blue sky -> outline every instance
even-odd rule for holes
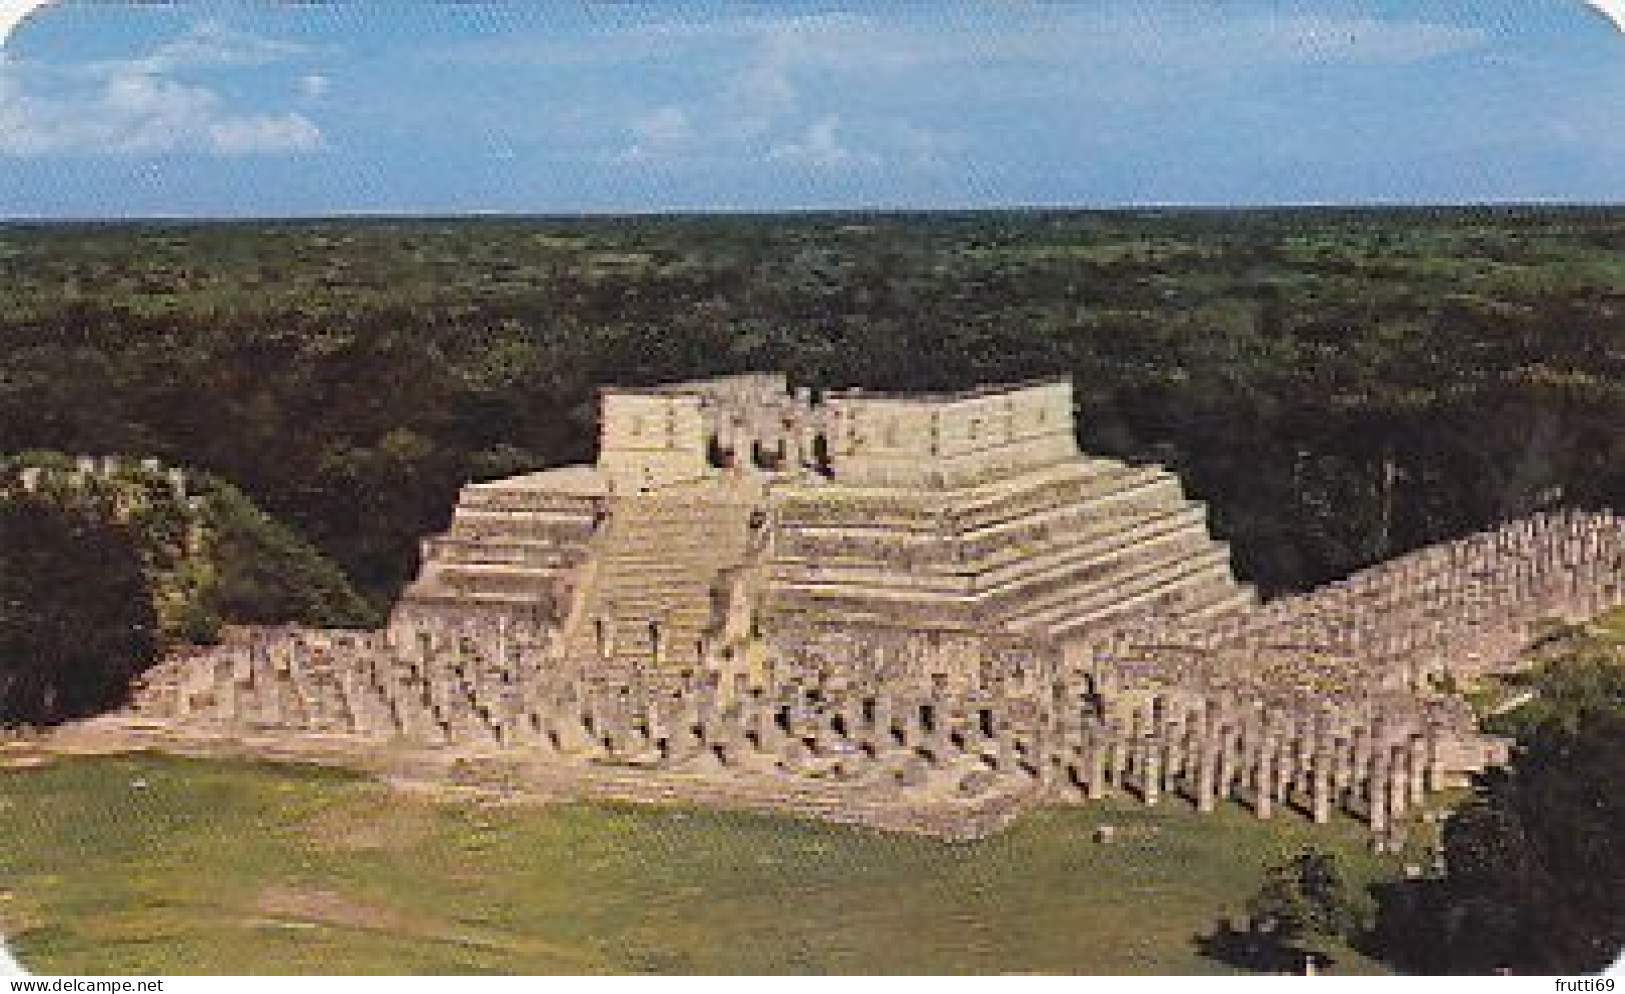
[[[1043,205],[1220,204],[1625,200],[1625,37],[1579,0],[916,0],[849,2],[340,0],[330,2],[62,0],[23,22],[0,57],[0,217],[261,216],[355,212],[540,212]]]

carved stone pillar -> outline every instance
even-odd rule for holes
[[[1197,772],[1195,780],[1195,799],[1197,810],[1201,812],[1212,812],[1215,807],[1215,783],[1218,761],[1216,744],[1211,739],[1203,743],[1197,758]]]
[[[1143,742],[1144,756],[1142,775],[1142,791],[1144,803],[1148,805],[1156,805],[1160,800],[1161,792],[1162,762],[1155,739]]]
[[[1085,745],[1087,761],[1087,771],[1085,787],[1087,797],[1091,800],[1104,799],[1106,792],[1107,745],[1095,737]]]
[[[1254,776],[1254,810],[1256,817],[1262,820],[1269,820],[1273,814],[1275,783],[1275,753],[1276,743],[1272,740],[1265,740],[1260,749]]]
[[[1312,820],[1317,824],[1324,824],[1330,821],[1332,790],[1330,765],[1331,759],[1326,753],[1323,746],[1318,746],[1312,756],[1311,787]]]

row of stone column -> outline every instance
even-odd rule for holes
[[[1282,807],[1299,807],[1318,822],[1340,807],[1385,833],[1437,783],[1437,736],[1407,715],[1336,725],[1323,714],[1269,712],[1243,700],[1212,698],[1191,690],[1137,702],[1117,701],[1103,710],[1093,686],[1062,682],[1042,701],[941,693],[850,695],[833,699],[793,683],[735,698],[703,684],[675,694],[638,693],[571,674],[525,668],[535,659],[490,660],[451,645],[414,659],[375,639],[333,643],[275,634],[191,660],[190,700],[200,683],[215,685],[212,721],[244,730],[339,731],[370,737],[401,737],[420,744],[513,749],[577,760],[633,760],[672,767],[699,760],[752,773],[768,767],[793,771],[805,760],[846,755],[859,767],[911,762],[928,771],[975,767],[998,779],[1041,781],[1057,796],[1097,798],[1122,790],[1153,804],[1170,795],[1183,797],[1204,812],[1227,800],[1241,801],[1265,819]],[[200,719],[181,708],[177,719]]]

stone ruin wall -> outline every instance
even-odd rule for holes
[[[792,392],[783,374],[744,374],[642,389],[608,387],[601,392],[599,465],[616,493],[630,493],[697,479],[724,467],[749,472],[816,472],[849,486],[936,489],[966,486],[1078,457],[1073,422],[1073,392],[1070,380],[1058,379],[938,395],[880,393],[854,389],[828,392],[817,398],[806,387]]]
[[[1318,822],[1340,810],[1369,824],[1378,847],[1401,839],[1407,815],[1431,790],[1499,758],[1500,745],[1477,734],[1470,709],[1435,684],[1439,673],[1472,674],[1510,665],[1542,619],[1590,617],[1625,602],[1625,517],[1569,512],[1539,516],[1402,557],[1320,590],[1196,627],[1145,619],[1107,634],[1069,640],[838,630],[777,645],[760,680],[698,672],[680,681],[559,662],[555,631],[500,615],[424,617],[408,642],[387,632],[244,631],[224,645],[169,660],[153,671],[132,709],[103,724],[166,747],[301,755],[522,793],[731,804],[952,837],[986,835],[1037,803],[1078,803],[1118,794],[1153,803],[1179,796],[1201,810],[1236,801],[1263,819],[1293,809]]]
[[[969,486],[1079,457],[1072,420],[1073,402],[1071,381],[1057,380],[943,396],[891,395],[847,390],[824,398],[827,415],[820,426],[829,441],[831,475],[851,486],[937,489]]]
[[[10,489],[41,496],[104,501],[113,518],[126,526],[139,524],[162,508],[176,524],[176,532],[161,541],[138,543],[143,572],[149,582],[160,632],[176,632],[188,629],[195,607],[214,578],[208,565],[214,555],[215,538],[208,501],[195,480],[180,468],[166,466],[154,459],[135,460],[111,456],[98,457],[80,456],[70,465],[30,465],[23,461],[0,473],[0,493]]]

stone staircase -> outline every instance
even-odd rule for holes
[[[594,528],[595,505],[591,497],[554,493],[521,483],[495,482],[465,486],[447,532],[424,541],[420,576],[405,590],[401,606],[408,611],[483,608],[507,612],[552,611],[561,581],[581,564]]]
[[[614,669],[695,669],[703,661],[707,642],[721,629],[726,572],[742,566],[748,558],[752,515],[758,506],[745,495],[711,487],[702,492],[692,488],[669,488],[656,493],[622,497],[613,503],[598,550],[596,574],[566,652],[573,658],[601,657]]]

